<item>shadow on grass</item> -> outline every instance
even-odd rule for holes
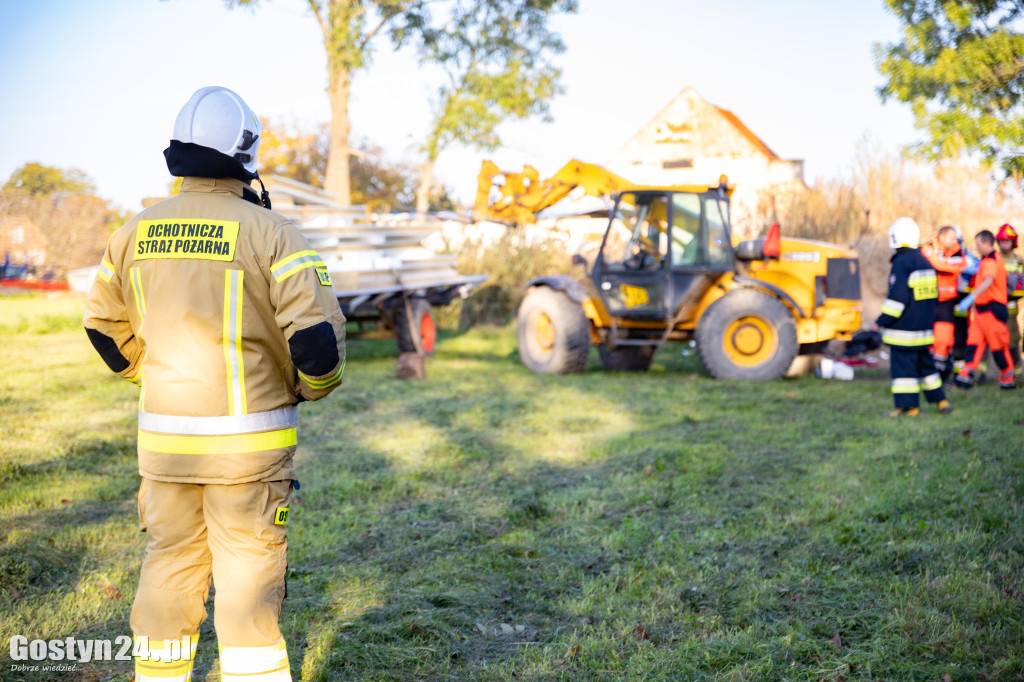
[[[293,505],[288,593],[281,619],[296,680],[620,679],[940,679],[946,670],[1013,680],[1021,660],[1009,647],[1022,638],[1020,504],[984,495],[1020,489],[1021,466],[992,457],[993,446],[1014,434],[1005,427],[972,427],[965,411],[948,420],[897,424],[875,419],[889,403],[886,380],[827,384],[808,379],[749,385],[696,377],[693,357],[659,354],[650,374],[536,377],[522,370],[512,356],[465,336],[424,383],[407,384],[390,379],[393,344],[354,341],[353,383],[323,403],[303,406],[301,489]],[[194,679],[217,679],[211,619],[206,622]],[[489,371],[461,367],[458,360],[485,360]],[[69,460],[79,468],[91,461],[86,448]]]
[[[912,429],[876,419],[890,398],[881,374],[855,386],[804,379],[753,385],[709,380],[684,374],[691,360],[680,356],[662,373],[530,379],[541,386],[609,402],[605,417],[628,414],[631,423],[605,438],[587,434],[586,415],[560,422],[588,437],[579,461],[541,461],[516,437],[518,421],[544,408],[545,396],[504,393],[439,400],[405,391],[358,399],[357,422],[402,401],[403,430],[425,423],[441,442],[410,442],[425,464],[417,467],[376,446],[377,436],[318,443],[308,469],[329,473],[304,494],[317,531],[293,540],[294,593],[289,645],[304,679],[503,679],[620,677],[647,671],[665,680],[711,677],[817,679],[831,670],[897,680],[939,674],[953,665],[975,673],[1002,664],[1020,670],[1006,643],[1020,638],[1021,600],[994,596],[983,610],[953,596],[937,597],[928,585],[947,567],[951,548],[995,574],[996,565],[1021,566],[1020,558],[998,552],[1001,534],[1013,535],[1014,511],[987,523],[992,504],[948,508],[948,495],[922,493],[914,469],[934,449],[929,475],[956,486],[959,461],[971,454],[943,443],[947,435],[920,424]],[[975,634],[965,649],[955,632],[980,624],[979,613],[997,613],[1001,623]],[[919,624],[904,622],[906,600],[927,603]],[[988,576],[979,589],[1007,591],[1007,579]],[[936,420],[934,428],[958,431],[961,425]],[[475,404],[479,412],[473,424],[464,418]],[[901,627],[916,633],[908,639],[892,632]]]

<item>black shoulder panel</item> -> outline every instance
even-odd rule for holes
[[[316,377],[329,373],[340,361],[337,346],[337,340],[332,325],[326,320],[311,327],[295,332],[289,340],[290,354],[295,367],[308,376]]]
[[[86,328],[86,332],[90,341],[98,353],[107,365],[113,372],[118,373],[122,372],[130,366],[130,362],[121,353],[115,341],[111,338],[94,329]]]

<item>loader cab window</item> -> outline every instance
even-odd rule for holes
[[[727,228],[728,222],[728,206],[726,202],[712,196],[704,196],[704,202],[707,230],[707,263],[711,265],[731,265],[732,261],[730,251],[729,237]]]
[[[696,265],[702,263],[701,214],[701,198],[698,194],[684,193],[675,193],[673,197],[672,263],[675,267]]]
[[[728,203],[711,195],[681,192],[676,192],[672,199],[672,218],[671,251],[673,267],[718,266],[731,264],[731,254],[728,241]]]
[[[666,197],[662,195],[641,195],[626,192],[620,197],[611,220],[601,256],[602,264],[610,270],[657,271],[663,266],[668,250],[668,214]]]

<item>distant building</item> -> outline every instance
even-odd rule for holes
[[[758,233],[762,227],[757,220],[759,199],[774,192],[784,192],[803,185],[803,160],[788,160],[780,158],[732,112],[708,103],[693,88],[687,87],[631,139],[607,164],[608,169],[635,183],[653,185],[717,185],[723,174],[735,191],[732,196],[732,222],[736,232],[749,234]]]
[[[0,219],[0,264],[5,263],[30,266],[32,269],[41,267],[46,263],[47,253],[47,242],[41,232],[29,218],[19,217]]]

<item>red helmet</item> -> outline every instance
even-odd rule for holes
[[[996,236],[996,240],[1011,240],[1013,248],[1017,248],[1018,244],[1018,233],[1012,225],[1006,223],[1001,226]]]

